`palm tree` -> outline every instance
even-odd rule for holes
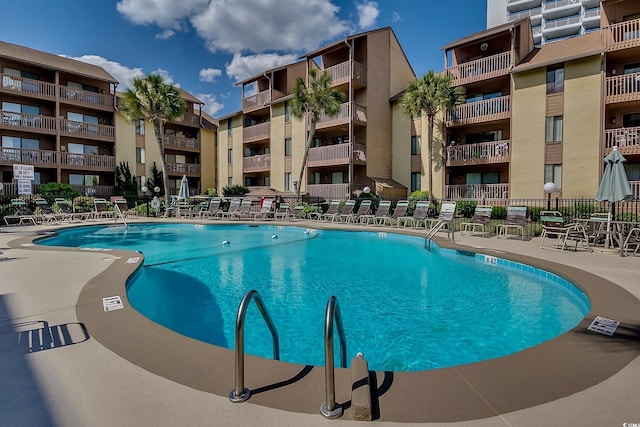
[[[164,123],[173,121],[179,117],[185,112],[186,106],[178,88],[174,84],[166,83],[159,74],[151,74],[145,77],[133,79],[131,88],[124,93],[120,101],[119,108],[125,118],[132,123],[141,119],[149,120],[153,125],[155,135],[160,151],[160,164],[163,177],[165,200],[169,197],[168,178],[166,167],[162,135],[162,130]]]
[[[308,114],[309,120],[308,134],[297,186],[296,191],[296,199],[299,199],[302,181],[310,147],[315,135],[316,125],[321,114],[325,114],[328,116],[335,116],[340,112],[342,103],[345,102],[345,95],[336,89],[331,87],[332,78],[327,72],[320,73],[315,69],[310,69],[308,79],[308,87],[305,83],[305,81],[301,76],[296,79],[294,90],[294,96],[290,103],[291,111],[291,115],[298,119],[302,119]]]
[[[403,96],[400,101],[400,108],[408,117],[419,117],[426,116],[428,120],[427,155],[428,159],[428,166],[429,198],[433,200],[433,153],[433,144],[434,124],[436,115],[441,111],[451,110],[464,101],[464,92],[461,86],[452,87],[452,78],[447,74],[435,74],[433,70],[429,70],[426,74],[409,84]]]

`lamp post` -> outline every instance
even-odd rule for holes
[[[159,200],[159,194],[161,190],[159,186],[155,186],[154,189],[155,197],[157,201],[157,207],[155,207],[153,208],[157,211],[159,211],[162,205]],[[167,195],[164,196],[167,197]]]
[[[544,184],[543,188],[545,193],[547,193],[548,197],[547,210],[551,210],[551,193],[555,191],[556,189],[556,185],[552,182],[548,182]]]
[[[149,203],[148,188],[145,186],[144,185],[141,189],[141,190],[144,194],[146,207],[146,216],[149,217]]]

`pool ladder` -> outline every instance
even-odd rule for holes
[[[321,404],[320,410],[322,415],[329,419],[339,418],[343,413],[343,409],[335,400],[334,349],[333,335],[334,331],[334,321],[338,332],[340,345],[340,367],[346,368],[346,342],[340,309],[336,296],[331,296],[328,301],[325,316],[324,340],[325,352],[325,383],[326,401]],[[273,358],[279,361],[279,340],[277,330],[258,291],[252,289],[242,299],[236,317],[235,340],[235,387],[229,394],[229,401],[236,403],[243,402],[249,399],[252,391],[244,385],[244,323],[247,310],[251,300],[255,300],[256,304],[272,335],[273,343]]]
[[[121,219],[125,228],[128,228],[128,225],[125,219],[125,217],[117,203],[114,203],[116,215],[116,222],[118,217]]]

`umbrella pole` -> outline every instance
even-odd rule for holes
[[[608,249],[610,246],[610,235],[611,235],[610,231],[611,227],[612,207],[612,202],[609,202],[606,233],[605,244],[605,249]]]

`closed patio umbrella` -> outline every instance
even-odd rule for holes
[[[177,198],[179,200],[186,200],[189,196],[189,188],[188,181],[185,174],[183,176]]]
[[[609,201],[609,212],[607,224],[607,239],[604,246],[608,246],[609,240],[609,234],[611,227],[611,222],[612,207],[614,203],[625,200],[631,200],[633,196],[623,164],[626,160],[622,154],[618,151],[618,147],[614,146],[612,151],[604,158],[605,168],[603,176],[597,193],[595,199],[598,201]]]

